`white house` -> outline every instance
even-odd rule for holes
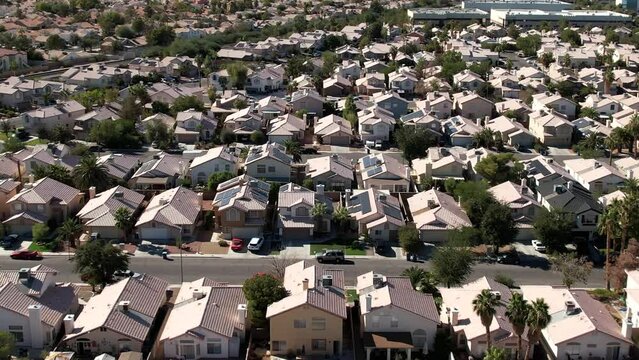
[[[271,143],[269,142],[263,145],[256,145],[251,147],[244,164],[246,174],[258,179],[264,179],[274,181],[289,182],[291,174],[291,165],[294,163],[292,157],[286,153],[284,147],[277,143]]]
[[[189,170],[193,184],[206,184],[207,180],[213,173],[224,172],[229,172],[234,175],[237,173],[238,165],[238,158],[225,146],[218,146],[218,147],[210,149],[205,153],[194,158],[190,164]]]

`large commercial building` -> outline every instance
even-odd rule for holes
[[[490,13],[492,10],[507,9],[530,9],[546,11],[560,11],[572,8],[572,4],[567,2],[556,0],[464,0],[462,3],[462,8],[467,9],[479,9]]]
[[[635,0],[616,0],[614,5],[633,11],[637,11],[639,7],[639,1]]]
[[[505,27],[514,24],[524,27],[533,27],[545,22],[557,22],[562,19],[566,20],[572,25],[583,26],[588,24],[600,26],[605,25],[612,25],[621,23],[632,22],[632,16],[612,11],[577,10],[550,11],[513,9],[511,10],[492,10],[490,16],[491,22],[500,26]]]
[[[443,23],[446,21],[454,20],[461,21],[484,21],[489,19],[490,17],[489,13],[485,11],[477,9],[443,8],[416,8],[412,9],[408,9],[407,13],[410,19],[414,22],[426,21],[430,22]]]

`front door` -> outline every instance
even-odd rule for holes
[[[195,359],[195,345],[192,343],[181,343],[180,346],[180,355],[185,359]]]
[[[77,346],[77,350],[78,354],[82,355],[90,353],[91,349],[90,348],[90,342],[86,340],[79,340],[76,342]]]
[[[333,341],[333,355],[340,355],[341,353],[340,345],[340,341]]]

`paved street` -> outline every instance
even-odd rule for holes
[[[188,281],[206,276],[214,280],[238,284],[254,273],[271,271],[271,260],[267,258],[246,260],[242,259],[232,259],[185,257],[183,261],[184,271],[184,279]],[[561,279],[560,275],[541,268],[495,264],[476,264],[470,280],[484,275],[492,277],[498,274],[503,274],[512,277],[517,284],[544,284],[561,285]],[[366,259],[357,259],[352,264],[334,265],[326,265],[332,267],[341,268],[345,270],[347,285],[354,285],[355,276],[372,270],[387,275],[399,275],[403,269],[416,264],[400,260]],[[180,283],[180,262],[178,257],[173,261],[163,260],[159,257],[131,257],[130,269],[136,272],[149,273],[167,280],[171,283]],[[59,281],[78,282],[79,278],[73,271],[73,263],[65,256],[52,256],[40,261],[44,264],[60,271]],[[0,260],[0,269],[18,269],[24,267],[34,266],[40,262],[12,260],[3,256]],[[604,282],[602,269],[594,269],[587,287],[604,287]],[[419,263],[418,266],[429,268],[429,263]]]

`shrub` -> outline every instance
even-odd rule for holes
[[[514,288],[516,287],[514,279],[506,275],[502,274],[497,274],[494,279],[495,281],[508,287],[509,288]]]
[[[32,233],[33,241],[37,243],[44,243],[49,233],[49,228],[47,225],[43,224],[37,224],[32,227]]]
[[[619,298],[618,294],[611,290],[603,289],[605,288],[599,288],[593,290],[589,292],[592,297],[599,301],[604,302],[605,302]]]
[[[227,241],[222,239],[218,241],[218,245],[221,247],[228,247],[229,245]]]

